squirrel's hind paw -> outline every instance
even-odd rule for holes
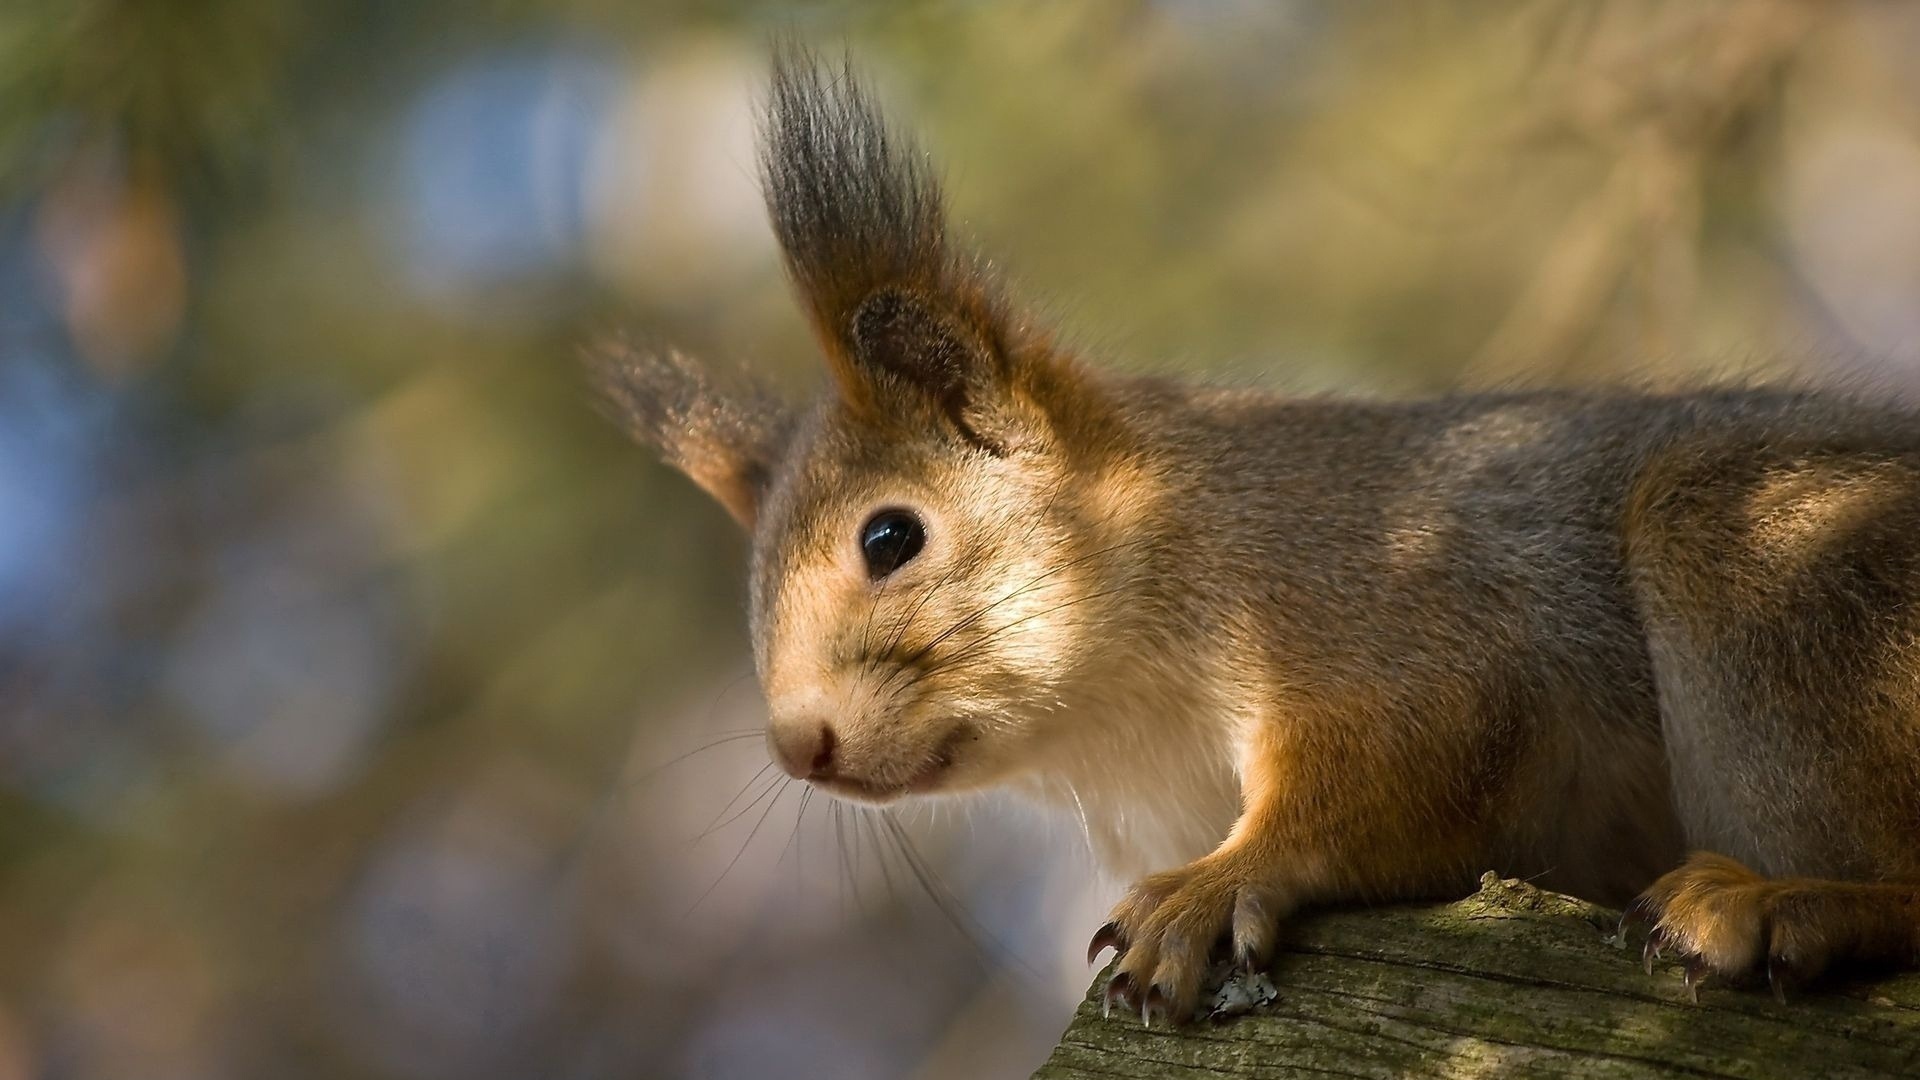
[[[1642,954],[1649,975],[1656,960],[1670,958],[1683,964],[1683,981],[1690,998],[1698,1001],[1698,987],[1712,978],[1745,988],[1767,985],[1782,1003],[1788,991],[1820,977],[1839,961],[1901,965],[1912,963],[1914,898],[1911,891],[1892,886],[1806,879],[1770,880],[1725,856],[1699,852],[1677,869],[1661,877],[1626,909],[1621,922],[1620,939],[1642,928],[1647,932]]]

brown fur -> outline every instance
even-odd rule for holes
[[[1488,394],[1406,404],[1295,400],[1095,373],[1011,312],[980,265],[954,251],[931,174],[852,77],[788,52],[776,68],[763,166],[777,235],[828,357],[834,389],[804,412],[778,413],[719,394],[685,362],[633,357],[602,368],[638,434],[721,498],[753,530],[752,627],[774,735],[827,733],[823,787],[868,801],[1007,785],[1075,812],[1109,868],[1145,877],[1094,941],[1121,949],[1114,997],[1179,1018],[1191,1014],[1209,951],[1223,941],[1253,965],[1271,955],[1279,921],[1306,904],[1461,894],[1489,866],[1615,903],[1655,884],[1634,910],[1704,970],[1739,979],[1774,959],[1804,979],[1842,958],[1914,963],[1920,928],[1912,882],[1920,882],[1920,605],[1920,414],[1827,394],[1748,389],[1670,396],[1556,393]],[[926,549],[890,576],[871,580],[858,547],[862,523],[884,508],[908,508],[926,522]],[[1721,852],[1666,875],[1692,846]]]

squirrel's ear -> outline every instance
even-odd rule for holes
[[[699,365],[676,351],[639,349],[623,341],[607,341],[589,349],[588,368],[608,410],[639,443],[654,447],[666,462],[683,472],[722,504],[742,526],[751,529],[791,426],[791,413],[771,395],[757,388],[722,391]]]
[[[870,92],[846,65],[834,72],[797,47],[778,50],[763,125],[762,174],[770,215],[783,255],[844,397],[853,405],[885,411],[890,390],[906,389],[923,394],[969,439],[993,449],[1003,449],[1019,430],[1010,392],[1015,381],[1013,333],[984,270],[949,244],[940,188],[918,148],[888,126]]]

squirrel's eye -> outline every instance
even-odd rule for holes
[[[888,575],[920,553],[925,541],[924,527],[917,517],[904,510],[885,510],[872,517],[862,529],[861,544],[870,577],[877,580]]]

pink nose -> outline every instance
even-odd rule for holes
[[[811,780],[829,778],[833,772],[836,738],[828,725],[804,723],[770,726],[767,735],[770,755],[788,775],[796,779]]]

